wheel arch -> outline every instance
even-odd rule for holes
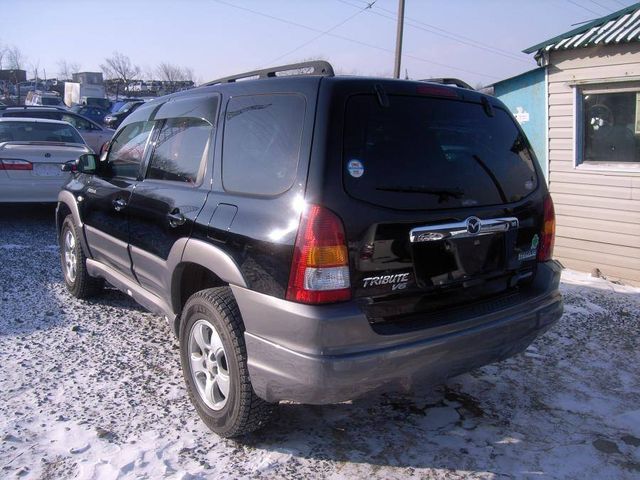
[[[62,190],[58,195],[58,202],[55,215],[56,229],[56,233],[59,239],[60,234],[64,220],[70,213],[73,217],[74,223],[81,230],[80,242],[85,254],[88,258],[92,258],[91,252],[88,246],[84,231],[83,224],[75,196],[70,191]]]
[[[233,285],[247,287],[246,282],[236,262],[225,252],[219,248],[206,242],[195,239],[189,239],[186,244],[180,260],[172,269],[170,292],[171,306],[176,315],[173,327],[176,335],[179,331],[181,314],[184,306],[189,297],[198,291],[209,288]]]

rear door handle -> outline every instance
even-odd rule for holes
[[[173,228],[175,228],[179,226],[184,225],[186,221],[186,217],[178,210],[177,209],[167,214],[167,218],[169,219],[169,226]]]
[[[112,204],[113,204],[114,209],[119,212],[119,211],[123,210],[126,206],[126,202],[124,199],[120,198],[113,200]]]

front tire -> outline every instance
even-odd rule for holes
[[[194,294],[187,302],[184,308],[180,331],[180,349],[183,374],[190,398],[201,418],[210,429],[222,437],[235,437],[247,434],[264,426],[272,415],[273,405],[259,398],[253,391],[247,365],[247,356],[244,338],[244,326],[239,310],[232,293],[228,286],[203,290]]]
[[[65,283],[67,289],[74,297],[82,299],[92,297],[101,291],[104,285],[104,280],[89,276],[86,266],[86,256],[79,241],[81,233],[75,224],[72,215],[68,215],[63,222],[60,234],[60,254]]]

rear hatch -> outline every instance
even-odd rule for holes
[[[386,85],[371,85],[367,92],[352,92],[344,96],[341,177],[343,201],[329,200],[330,205],[343,219],[349,243],[352,293],[363,304],[371,323],[404,321],[427,311],[444,310],[510,293],[528,283],[534,274],[542,217],[544,185],[528,142],[510,114],[495,101],[477,93],[454,88],[407,82],[390,82]]]

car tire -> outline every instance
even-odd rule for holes
[[[66,288],[74,297],[82,299],[91,297],[100,292],[104,286],[104,280],[92,277],[88,274],[86,266],[86,257],[79,239],[81,234],[80,230],[75,224],[72,215],[68,215],[64,220],[61,228],[59,240],[61,262]]]
[[[245,435],[258,429],[267,424],[274,411],[274,405],[259,398],[255,393],[252,386],[247,365],[247,355],[244,338],[244,326],[239,309],[231,291],[228,287],[219,287],[200,291],[191,296],[184,307],[180,329],[180,354],[183,373],[189,396],[199,415],[207,426],[218,435],[228,438]]]

